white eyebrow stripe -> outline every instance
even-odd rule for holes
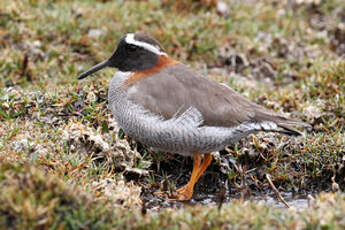
[[[138,46],[143,48],[158,55],[163,55],[167,56],[168,55],[164,52],[158,51],[160,50],[156,47],[152,45],[145,42],[135,40],[134,37],[135,35],[132,33],[128,33],[130,34],[127,34],[125,39],[126,43]]]

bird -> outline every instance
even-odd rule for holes
[[[212,159],[212,152],[219,151],[227,146],[232,145],[247,135],[261,131],[268,132],[276,132],[291,136],[298,136],[303,134],[294,127],[307,127],[308,124],[296,119],[288,118],[252,102],[226,85],[202,76],[185,64],[168,56],[158,41],[144,32],[127,33],[118,41],[117,46],[111,57],[80,74],[77,79],[82,79],[106,67],[112,67],[118,70],[110,81],[108,92],[108,104],[115,119],[125,133],[137,141],[160,151],[193,157],[193,168],[188,184],[176,190],[177,194],[173,199],[179,201],[186,201],[192,198],[195,184],[211,163]]]

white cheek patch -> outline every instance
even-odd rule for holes
[[[167,54],[163,52],[160,51],[159,48],[145,42],[135,40],[134,36],[136,36],[132,33],[128,33],[130,34],[127,34],[125,40],[127,44],[130,44],[138,46],[143,48],[149,51],[158,55],[163,55],[167,56]]]

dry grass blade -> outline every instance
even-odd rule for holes
[[[271,177],[267,174],[265,174],[266,178],[268,181],[271,187],[274,191],[277,197],[285,206],[285,207],[290,208],[289,204],[287,203],[278,190],[275,186],[270,178]]]

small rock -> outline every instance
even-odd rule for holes
[[[97,39],[98,38],[105,33],[101,30],[99,29],[90,29],[88,33],[88,35],[89,37]]]
[[[37,40],[33,42],[32,45],[36,48],[40,48],[41,46],[41,41]]]
[[[217,4],[216,9],[217,7],[217,12],[223,16],[227,16],[228,14],[228,7],[226,3],[222,1],[218,1]]]

